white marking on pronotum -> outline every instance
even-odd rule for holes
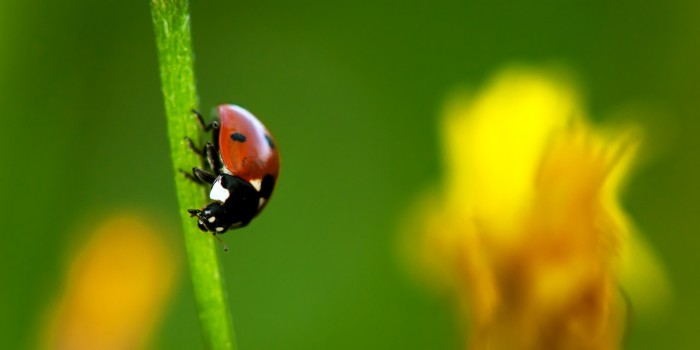
[[[220,176],[218,177],[217,177],[214,183],[210,192],[210,197],[212,200],[216,200],[222,202],[226,202],[226,201],[229,197],[230,193],[227,189],[222,186],[221,181],[222,177]]]
[[[224,231],[224,227],[217,227],[216,230],[217,232],[221,232]]]
[[[260,208],[265,204],[266,200],[266,199],[261,197],[260,199],[259,197],[259,208]]]
[[[259,192],[261,189],[261,185],[262,179],[253,179],[249,181],[254,188]]]
[[[212,222],[216,221],[216,218],[213,216],[209,218],[208,221],[210,223],[214,223]]]

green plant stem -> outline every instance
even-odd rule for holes
[[[221,249],[210,235],[204,234],[198,230],[196,222],[187,213],[187,208],[198,208],[203,204],[204,194],[201,188],[180,173],[180,169],[191,169],[193,165],[199,164],[200,160],[187,146],[183,139],[187,136],[199,143],[199,131],[191,110],[197,106],[197,98],[194,77],[189,17],[187,0],[151,0],[151,8],[157,43],[161,79],[166,111],[169,140],[175,176],[175,181],[193,286],[203,338],[207,349],[236,349],[233,328],[222,278],[221,268],[217,256],[217,250]]]

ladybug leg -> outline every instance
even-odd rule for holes
[[[192,173],[189,173],[183,170],[180,170],[181,173],[190,180],[194,182],[202,184],[206,186],[211,186],[217,177],[208,172],[196,167],[192,169]]]
[[[186,137],[185,140],[188,144],[188,147],[194,152],[202,158],[205,158],[212,172],[218,175],[222,166],[216,147],[210,142],[206,143],[203,149],[199,149],[190,138]]]
[[[204,148],[203,154],[207,161],[210,168],[215,175],[220,175],[222,167],[221,160],[219,154],[218,148],[211,143],[207,143]]]
[[[220,125],[218,121],[214,121],[208,124],[204,120],[203,116],[197,110],[193,109],[191,110],[195,115],[197,119],[197,122],[201,129],[205,131],[205,132],[212,131],[212,136],[213,146],[216,151],[220,150],[218,142],[219,135]]]
[[[193,141],[189,137],[185,137],[184,139],[187,143],[189,148],[194,152],[200,155],[200,157],[203,153],[203,151],[196,146]]]
[[[208,187],[215,181],[216,177],[210,173],[204,170],[194,167],[191,173],[187,172],[183,170],[179,170],[185,177],[194,182],[204,185]]]
[[[194,113],[197,119],[197,123],[204,131],[217,130],[218,132],[219,127],[219,122],[215,121],[209,124],[205,123],[203,116],[197,110],[193,109],[192,108],[192,113]]]
[[[208,172],[196,167],[195,166],[192,170],[193,176],[201,182],[209,185],[213,184],[216,178],[216,176]]]
[[[207,181],[208,177],[201,173],[210,174],[198,168],[193,168],[192,173],[190,173],[184,170],[180,169],[180,172],[191,181],[204,184],[210,184],[214,181]],[[204,156],[203,150],[198,148],[194,143],[189,137],[185,137],[185,141],[187,142],[188,147],[194,152],[201,158],[205,157]]]
[[[194,109],[192,109],[192,113],[194,113],[196,117],[197,122],[201,129],[206,132],[211,131],[212,133],[212,143],[206,144],[204,152],[200,152],[200,154],[205,155],[207,159],[212,166],[212,170],[218,173],[221,166],[218,155],[219,147],[219,135],[220,125],[218,121],[214,121],[208,124],[205,122],[203,117],[201,113]],[[212,149],[208,149],[210,144]]]

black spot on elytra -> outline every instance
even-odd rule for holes
[[[238,132],[235,132],[230,135],[230,138],[234,141],[243,142],[241,143],[246,142],[246,136]]]
[[[265,134],[265,138],[268,144],[271,149],[275,149],[275,145],[272,139],[269,135]]]
[[[274,176],[268,174],[263,177],[261,185],[260,196],[263,198],[268,199],[271,195],[274,188],[275,183],[275,179]]]

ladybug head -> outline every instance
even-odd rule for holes
[[[203,209],[201,210],[193,209],[187,210],[191,215],[198,217],[198,228],[204,232],[211,232],[215,234],[220,234],[225,232],[231,224],[225,222],[226,220],[226,213],[220,202],[212,202]]]
[[[198,217],[198,228],[204,232],[210,232],[214,234],[222,234],[230,228],[238,228],[246,226],[257,214],[264,202],[256,188],[250,183],[236,176],[226,174],[222,174],[217,177],[213,183],[210,194],[210,198],[214,201],[202,209],[189,209],[188,211],[192,217]]]

